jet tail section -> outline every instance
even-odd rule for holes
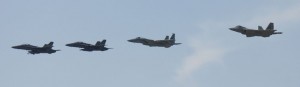
[[[96,41],[98,42],[94,45],[99,46],[105,46],[106,40],[102,40],[100,43],[100,41]]]
[[[269,23],[268,28],[267,26],[266,30],[274,30],[274,23],[270,22],[272,23]]]
[[[48,44],[46,44],[42,47],[45,48],[52,48],[54,43],[55,42],[51,42]]]
[[[174,45],[179,45],[183,43],[181,43],[174,43]]]
[[[263,26],[258,26],[258,30],[265,30],[261,27]]]
[[[104,45],[106,44],[106,40],[104,40],[106,39],[102,40],[101,44]]]

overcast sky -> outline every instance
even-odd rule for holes
[[[221,1],[207,0],[0,0],[0,38],[1,42],[0,49],[0,87],[300,87],[300,58],[299,54],[300,44],[299,38],[300,26],[300,0],[225,0]],[[228,28],[240,25],[250,28],[257,29],[258,24],[266,28],[270,22],[274,22],[275,28],[284,34],[278,35],[274,35],[268,38],[258,37],[254,37],[248,38],[241,34],[229,30]],[[176,32],[176,42],[183,44],[168,48],[150,47],[139,44],[127,42],[128,39],[135,38],[139,36],[151,39],[164,39],[165,35],[170,35]],[[12,49],[11,46],[23,44],[29,44],[40,46],[49,42],[54,41],[54,49],[58,49],[63,50],[50,55],[48,54],[28,55],[26,51],[22,50]],[[114,49],[102,52],[83,52],[76,48],[65,47],[65,44],[80,41],[93,44],[107,38],[107,47]]]

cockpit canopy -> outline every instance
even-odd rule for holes
[[[245,29],[245,27],[239,25],[234,28],[238,29]]]

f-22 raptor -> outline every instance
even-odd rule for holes
[[[35,55],[33,54],[46,53],[51,54],[57,52],[55,51],[59,51],[61,50],[56,50],[52,49],[54,42],[50,42],[49,44],[45,44],[43,47],[39,47],[28,44],[24,44],[16,46],[14,46],[11,48],[18,49],[29,50],[28,53],[28,54],[32,54]]]
[[[136,37],[138,38],[128,40],[129,42],[138,43],[143,43],[141,44],[146,45],[152,47],[163,47],[168,48],[174,45],[178,45],[182,43],[175,43],[175,34],[173,33],[170,39],[169,36],[166,36],[164,40],[153,40],[140,37]]]
[[[80,50],[85,51],[90,51],[88,52],[95,51],[105,51],[109,49],[113,49],[111,48],[109,48],[105,47],[106,40],[102,40],[104,41],[99,42],[101,41],[97,41],[95,45],[90,44],[82,42],[76,42],[68,44],[66,44],[66,46],[73,47],[83,48]]]
[[[249,29],[245,27],[239,25],[235,27],[231,28],[229,28],[230,30],[238,32],[247,36],[248,37],[259,36],[264,37],[268,37],[274,34],[282,34],[282,32],[274,32],[278,30],[274,30],[274,23],[270,22],[272,23],[269,23],[268,27],[264,30],[261,26],[258,26],[258,30],[253,29]]]

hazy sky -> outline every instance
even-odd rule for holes
[[[0,49],[0,87],[300,87],[300,58],[299,54],[300,44],[299,38],[300,26],[300,0],[225,0],[221,1],[207,0],[0,0],[0,38],[1,42]],[[269,22],[274,22],[275,28],[284,34],[278,35],[274,35],[268,38],[256,37],[247,38],[243,35],[229,30],[228,28],[240,25],[255,29],[260,25],[266,28]],[[176,33],[176,41],[183,44],[169,48],[148,47],[140,44],[129,43],[128,40],[139,36],[154,39],[164,39],[165,35],[170,35]],[[28,55],[26,51],[13,49],[10,47],[22,44],[30,44],[40,46],[54,40],[54,49],[58,49],[63,50],[53,54],[48,54]],[[107,47],[114,49],[102,52],[83,52],[76,48],[65,47],[65,44],[78,41],[82,41],[93,44],[103,39],[107,39]]]

